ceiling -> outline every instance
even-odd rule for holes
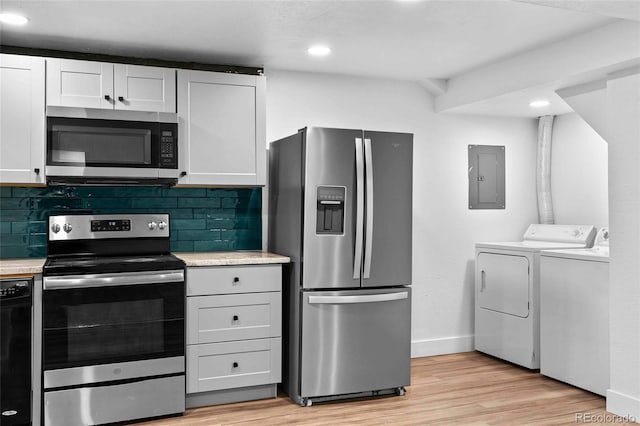
[[[19,1],[3,0],[0,7],[4,11],[20,11],[31,20],[25,27],[0,26],[0,42],[4,45],[222,64],[264,67],[268,74],[270,69],[355,75],[421,82],[432,94],[439,95],[446,90],[447,82],[486,66],[622,20],[640,21],[640,3],[635,0],[617,1],[613,0],[578,2],[570,0],[507,0],[339,1],[273,1],[269,0],[247,1]],[[305,49],[318,42],[332,47],[332,54],[324,58],[309,57]],[[479,111],[461,111],[475,113],[502,113],[485,106]]]

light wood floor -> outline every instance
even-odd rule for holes
[[[515,425],[610,424],[616,421],[593,422],[581,421],[576,417],[582,415],[584,420],[612,414],[606,413],[604,398],[477,352],[412,359],[412,383],[405,396],[318,404],[303,409],[284,395],[272,399],[201,408],[189,409],[183,416],[142,423],[138,425],[150,426],[259,425],[424,425],[439,424],[462,425]]]

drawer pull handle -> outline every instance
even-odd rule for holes
[[[238,284],[240,281],[239,277],[234,277],[233,279],[233,283],[236,284]]]
[[[239,364],[237,362],[233,362],[233,368],[238,368]]]
[[[234,315],[233,317],[233,321],[238,321],[239,319],[238,315]]]

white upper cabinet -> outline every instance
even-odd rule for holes
[[[59,59],[47,59],[47,106],[60,106],[94,108],[113,109],[113,64],[96,62]]]
[[[35,57],[0,54],[0,183],[44,183],[45,117],[45,64],[44,59]]]
[[[176,112],[175,83],[175,69],[153,67],[52,58],[47,60],[47,106],[58,106],[162,112]]]
[[[178,70],[178,109],[180,154],[179,158],[182,175],[179,180],[179,184],[198,185],[266,185],[265,78],[261,76],[242,75],[188,70]]]
[[[115,108],[144,111],[152,111],[172,113],[176,113],[176,93],[175,70],[173,69],[122,64],[114,64],[114,73]]]

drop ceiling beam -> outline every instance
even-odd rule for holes
[[[447,79],[435,79],[425,78],[427,79],[420,80],[419,83],[421,85],[430,93],[435,96],[440,96],[446,93],[447,87]]]
[[[447,81],[446,92],[436,97],[435,102],[436,111],[442,112],[516,91],[544,85],[556,84],[558,88],[574,85],[604,77],[608,73],[640,63],[640,23],[629,21],[619,21],[573,37],[534,49],[462,74]]]

